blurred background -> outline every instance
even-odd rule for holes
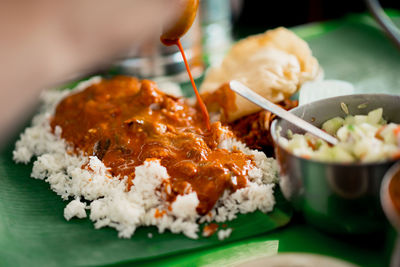
[[[0,99],[0,107],[3,107],[0,129],[4,129],[3,125],[13,125],[17,114],[28,114],[34,107],[40,89],[59,86],[95,74],[123,74],[152,79],[159,83],[168,83],[164,88],[180,89],[178,83],[184,86],[189,80],[180,54],[176,46],[168,47],[162,45],[159,39],[162,23],[172,19],[176,12],[170,0],[92,0],[80,1],[23,0],[19,1],[4,1],[1,9],[2,49],[1,59],[3,68],[0,72],[0,88],[2,95]],[[199,12],[195,22],[188,33],[181,40],[194,76],[200,82],[208,66],[219,63],[234,41],[252,34],[260,33],[278,26],[290,27],[310,23],[337,19],[352,13],[369,13],[363,0],[303,0],[291,1],[287,0],[271,1],[239,0],[200,0]],[[400,10],[400,0],[380,0],[384,8]],[[347,44],[348,39],[335,38],[339,45]],[[141,23],[132,23],[132,17],[136,21]],[[383,52],[374,50],[374,54]],[[330,42],[325,47],[332,47]]]
[[[271,1],[233,0],[200,0],[199,14],[189,32],[181,39],[190,65],[195,78],[201,78],[206,68],[211,65],[218,64],[233,42],[249,35],[264,32],[269,29],[280,26],[291,27],[303,24],[326,21],[340,18],[352,13],[369,13],[364,0],[303,0],[293,1],[289,0]],[[180,54],[176,47],[164,47],[157,39],[138,47],[134,47],[130,53],[124,55],[113,65],[112,73],[131,75],[153,79],[159,83],[163,81],[183,83],[187,82],[188,78]],[[381,4],[384,8],[400,10],[400,0],[380,0]]]
[[[269,28],[280,26],[290,27],[296,25],[319,21],[324,21],[342,17],[350,13],[354,13],[369,12],[363,0],[304,0],[292,1],[288,0],[272,1],[254,1],[248,0],[238,1],[234,0],[232,4],[238,6],[233,22],[233,37],[240,38],[250,34],[262,32]],[[400,0],[380,0],[382,7],[400,10]]]

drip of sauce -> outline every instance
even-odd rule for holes
[[[187,61],[185,53],[181,44],[180,39],[177,39],[175,43],[179,49],[183,59],[186,69],[188,74],[194,91],[197,99],[198,104],[202,113],[204,120],[206,124],[207,129],[210,130],[210,121],[208,112],[206,107],[202,99],[201,98],[196,86],[193,78],[191,72],[190,68]]]
[[[186,70],[188,74],[193,89],[196,96],[196,98],[205,122],[207,130],[210,130],[210,121],[208,111],[198,91],[191,72],[185,53],[181,43],[180,38],[174,39],[170,39],[163,36],[161,36],[160,40],[164,45],[169,46],[176,45],[178,48],[180,52],[184,62]]]
[[[147,160],[158,160],[166,169],[171,178],[163,182],[163,187],[159,189],[164,195],[167,201],[174,201],[177,195],[183,195],[195,191],[200,201],[196,211],[200,214],[207,214],[226,190],[232,192],[247,185],[248,171],[255,167],[253,157],[245,154],[240,151],[230,151],[218,148],[220,140],[234,136],[231,132],[223,128],[219,122],[212,123],[209,131],[204,129],[204,121],[198,109],[185,104],[184,100],[169,96],[158,90],[155,83],[147,80],[140,81],[131,77],[118,76],[111,79],[102,81],[63,99],[56,108],[55,114],[51,121],[53,132],[58,125],[62,130],[62,137],[74,148],[76,153],[83,152],[86,156],[95,155],[109,168],[112,175],[121,178],[127,177],[127,191],[134,184],[135,168],[141,165]],[[162,216],[161,210],[157,216]]]
[[[236,101],[236,95],[230,88],[229,83],[224,83],[226,84],[221,85],[218,89],[212,92],[208,92],[201,94],[208,109],[212,112],[220,112],[222,116],[222,121],[228,121],[229,113],[237,110]]]
[[[176,45],[181,53],[183,60],[195,94],[208,131],[210,131],[210,124],[209,115],[206,107],[200,96],[191,73],[189,65],[183,48],[181,44],[180,38],[187,32],[193,23],[198,9],[199,4],[199,0],[187,0],[183,1],[180,1],[177,7],[180,11],[180,16],[178,16],[174,24],[165,30],[161,35],[160,40],[164,45],[169,46]]]

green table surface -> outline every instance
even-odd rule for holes
[[[371,17],[365,14],[353,14],[338,20],[304,25],[292,28],[294,32],[307,41],[316,57],[324,70],[325,79],[338,79],[348,81],[354,84],[357,93],[385,93],[400,94],[400,53],[386,37]],[[163,258],[151,261],[137,263],[134,265],[151,266],[157,265],[166,266],[225,266],[268,255],[285,252],[300,252],[321,254],[342,259],[361,266],[385,266],[389,263],[395,232],[390,226],[382,230],[381,234],[365,236],[335,236],[320,231],[306,224],[301,217],[301,214],[295,214],[293,220],[287,226],[259,236],[215,247]],[[400,25],[400,12],[395,10],[386,11],[396,25]],[[127,263],[121,266],[131,266]]]

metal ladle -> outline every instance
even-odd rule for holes
[[[231,90],[232,90],[253,103],[271,112],[277,116],[312,134],[317,137],[333,145],[337,145],[338,140],[334,137],[325,132],[304,120],[289,112],[275,104],[266,99],[241,83],[237,81],[233,80],[229,83]]]

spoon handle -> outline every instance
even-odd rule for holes
[[[232,90],[255,104],[271,112],[277,116],[314,135],[319,138],[320,138],[333,145],[337,145],[338,141],[337,139],[311,124],[269,101],[258,94],[238,81],[233,80],[229,82],[231,90]]]

